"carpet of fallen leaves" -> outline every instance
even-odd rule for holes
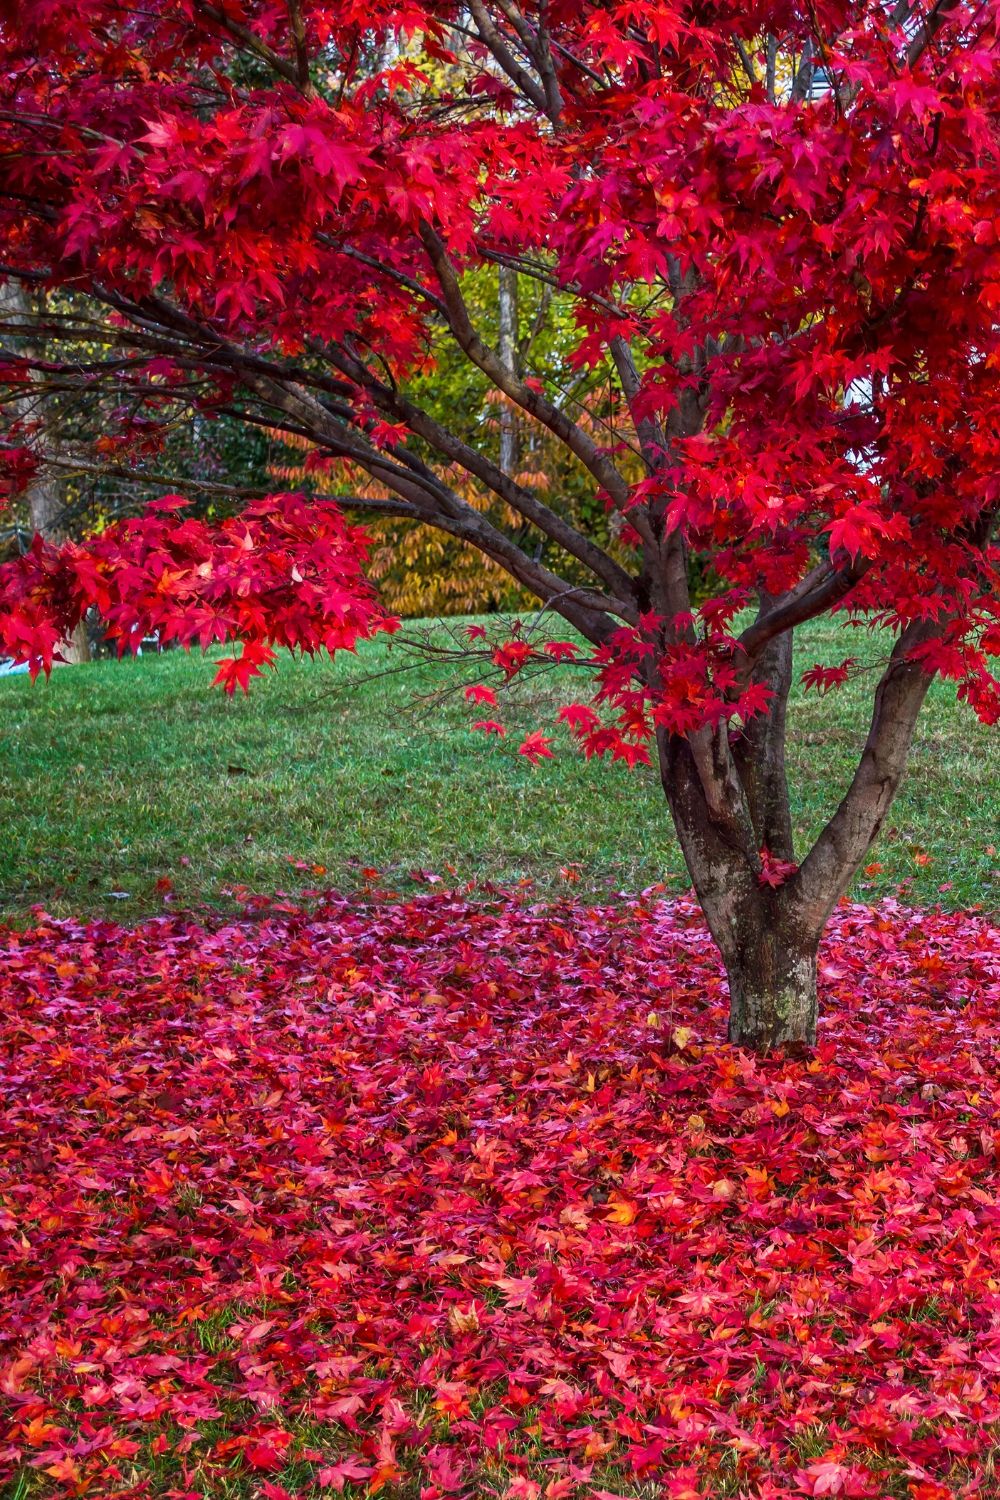
[[[842,906],[821,958],[824,1016],[814,1056],[758,1061],[722,1042],[724,991],[713,946],[687,901],[534,907],[525,897],[431,893],[414,899],[252,904],[240,920],[163,918],[134,929],[42,919],[31,931],[4,933],[0,970],[0,1476],[16,1496],[319,1496],[323,1493],[507,1497],[902,1496],[918,1500],[1000,1495],[1000,929],[975,916]]]

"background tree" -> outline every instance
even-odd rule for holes
[[[615,516],[595,499],[589,475],[547,428],[519,423],[519,408],[468,361],[451,340],[436,340],[433,369],[413,380],[414,399],[442,425],[460,423],[470,440],[516,483],[538,494],[625,564],[630,550],[616,540]],[[479,326],[520,372],[557,382],[557,399],[597,441],[602,437],[601,414],[625,422],[629,443],[636,440],[627,413],[615,413],[607,397],[611,368],[574,370],[570,359],[578,341],[572,299],[529,277],[523,289],[510,269],[487,265],[463,276],[463,294]],[[526,610],[532,596],[486,555],[450,535],[401,517],[371,520],[373,546],[369,572],[388,610],[405,617]],[[287,488],[311,488],[341,499],[364,496],[389,500],[391,492],[357,468],[329,459],[304,437],[275,430],[271,436],[289,452],[269,466],[269,474]],[[555,564],[574,585],[586,584],[586,570],[458,463],[448,469],[449,484],[521,546],[533,549],[536,560]],[[641,465],[633,455],[628,469],[633,480],[641,477]]]
[[[87,298],[87,381],[120,394],[105,445],[152,447],[180,402],[299,438],[373,484],[354,504],[429,527],[479,551],[592,643],[597,705],[568,705],[564,717],[587,751],[638,760],[654,748],[686,861],[730,977],[733,1039],[762,1047],[814,1037],[818,938],[891,805],[931,674],[945,672],[983,718],[1000,716],[1000,693],[987,661],[1000,648],[994,532],[998,503],[997,303],[1000,299],[997,4],[928,3],[611,3],[326,4],[249,0],[79,7],[46,0],[5,23],[0,146],[7,277]],[[256,579],[231,524],[213,540],[162,515],[56,558],[40,551],[5,580],[6,616],[24,654],[45,660],[57,614],[113,587],[121,621],[155,618],[186,640],[242,632],[248,642],[243,681],[281,644],[337,645],[378,622],[346,550],[362,544],[318,501],[312,550],[300,504],[256,509],[248,546],[268,547],[269,567]],[[801,863],[792,845],[784,751],[794,628],[827,610],[886,632],[886,666],[873,691],[871,728],[849,789]],[[486,266],[549,289],[572,318],[574,344],[531,373],[510,348],[511,316],[493,338],[469,289]],[[425,392],[443,346],[503,398],[504,463],[467,407],[435,411]],[[536,433],[558,447],[591,501],[577,509],[507,472]],[[495,670],[510,677],[535,649],[521,639],[492,645]],[[31,371],[59,377],[80,366],[65,355],[11,366],[12,389]],[[708,560],[712,588],[699,604],[689,588],[693,556]],[[850,659],[806,673],[823,690],[849,673]],[[294,530],[290,578],[279,584],[281,527]],[[254,610],[226,581],[228,568],[257,596]],[[567,400],[566,367],[584,373],[584,389]],[[61,349],[84,335],[66,321]],[[601,506],[612,525],[583,523]],[[540,730],[525,753],[547,753]],[[468,486],[501,508],[473,504]]]
[[[51,543],[58,544],[73,530],[72,505],[59,463],[62,444],[59,407],[55,397],[45,390],[44,383],[36,368],[28,385],[20,387],[13,397],[13,416],[37,461],[24,481],[19,515],[13,517],[8,529],[7,541],[16,551],[36,534]],[[28,360],[35,352],[32,336],[48,312],[45,294],[39,290],[28,292],[15,278],[0,287],[0,316],[14,346],[23,349]],[[85,622],[81,620],[61,645],[60,654],[67,663],[89,659],[89,642]]]

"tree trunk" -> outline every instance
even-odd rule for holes
[[[501,359],[507,367],[516,372],[518,364],[518,287],[516,271],[503,265],[499,270],[499,334],[498,351]],[[513,405],[505,400],[500,407],[500,432],[499,467],[507,477],[514,477],[519,469],[520,447],[517,413]]]
[[[57,546],[66,536],[64,525],[65,501],[62,484],[50,474],[44,472],[29,483],[26,497],[32,530]],[[81,622],[60,645],[57,651],[66,664],[78,664],[92,659],[85,620]]]
[[[898,789],[919,711],[931,679],[912,653],[940,627],[922,620],[901,631],[876,690],[871,726],[855,775],[841,802],[800,866],[794,860],[784,759],[784,704],[791,675],[789,658],[760,654],[758,667],[774,690],[780,712],[755,723],[749,733],[697,730],[684,737],[658,733],[661,778],[685,860],[712,936],[720,950],[731,988],[729,1040],[762,1053],[781,1046],[813,1046],[816,1038],[818,943],[828,918],[861,864]]]
[[[729,1041],[762,1053],[780,1046],[814,1046],[816,1038],[817,1000],[816,938],[779,925],[761,925],[758,915],[742,944],[724,959],[730,986]]]
[[[729,1040],[762,1054],[778,1047],[815,1045],[817,1012],[817,952],[821,927],[809,922],[803,911],[793,875],[775,888],[761,878],[763,871],[756,833],[746,800],[741,808],[724,762],[729,736],[716,735],[711,765],[700,768],[695,747],[679,737],[660,734],[659,743],[662,780],[684,855],[710,931],[720,951],[730,986]],[[720,804],[714,807],[705,796],[705,786],[716,780]]]

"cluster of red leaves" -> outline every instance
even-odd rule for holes
[[[42,919],[32,931],[5,934],[0,1082],[0,1479],[26,1464],[42,1472],[50,1494],[204,1496],[242,1475],[263,1500],[356,1488],[437,1497],[705,1496],[986,1497],[1000,1411],[1000,1217],[998,1177],[1000,930],[975,917],[842,906],[820,959],[825,1015],[815,1056],[761,1061],[719,1042],[724,995],[713,945],[689,902],[538,908],[505,896],[475,900],[439,892],[408,902],[326,900],[309,911],[267,903],[208,928],[171,916],[133,930]]]
[[[497,618],[492,632],[480,623],[466,628],[470,659],[479,658],[502,688],[522,673],[536,673],[568,660],[591,670],[596,686],[591,703],[571,702],[559,708],[555,721],[565,725],[587,758],[610,758],[631,766],[651,764],[649,747],[660,725],[672,733],[687,734],[702,725],[750,719],[766,709],[774,693],[757,683],[740,686],[738,667],[745,655],[741,643],[724,628],[744,600],[742,596],[727,609],[712,608],[672,623],[692,636],[662,649],[655,644],[665,620],[651,612],[641,616],[639,628],[623,627],[585,659],[572,641],[548,640],[534,644],[525,636],[523,621]],[[536,728],[525,738],[518,751],[533,762],[550,755],[551,740]],[[497,707],[496,691],[483,682],[466,687],[466,701]],[[505,725],[493,718],[473,721],[473,729],[505,737]]]
[[[243,642],[243,655],[219,662],[217,680],[229,694],[274,661],[274,647],[333,654],[396,623],[385,616],[363,572],[368,543],[363,531],[348,524],[336,506],[286,493],[257,501],[236,517],[214,525],[182,513],[187,502],[174,495],[152,503],[142,516],[113,525],[85,542],[51,546],[37,536],[30,552],[0,568],[0,652],[29,663],[32,676],[50,671],[62,643],[92,606],[98,610],[121,654],[138,649],[144,637],[157,633],[164,644],[201,645],[232,640]]]

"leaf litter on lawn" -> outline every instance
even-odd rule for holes
[[[0,1473],[18,1495],[311,1496],[326,1493],[567,1499],[577,1496],[901,1496],[916,1500],[995,1495],[1000,1411],[1000,1209],[998,1205],[1000,930],[979,915],[842,905],[821,954],[821,1040],[809,1057],[757,1059],[724,1043],[725,988],[715,950],[690,900],[534,905],[527,893],[452,893],[437,887],[411,900],[252,901],[239,919],[157,918],[135,928],[39,918],[29,931],[6,931],[0,961]]]

